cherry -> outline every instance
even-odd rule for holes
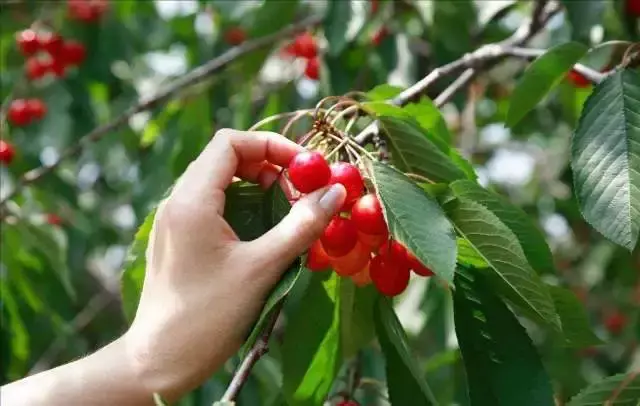
[[[311,33],[306,32],[299,35],[295,37],[293,44],[293,50],[295,55],[303,58],[312,59],[317,57],[318,53],[318,49],[317,44],[315,39]]]
[[[31,115],[28,109],[27,102],[23,99],[17,99],[12,101],[8,109],[7,116],[8,120],[14,125],[19,126],[24,126],[28,124],[31,120]]]
[[[635,17],[640,17],[640,0],[627,0],[626,3],[626,9],[628,14]]]
[[[7,142],[3,140],[0,140],[0,162],[6,165],[8,165],[12,162],[15,155],[15,150],[13,146]]]
[[[622,332],[625,327],[627,323],[627,318],[624,314],[619,311],[616,311],[610,315],[606,318],[604,323],[607,330],[612,334],[616,335]]]
[[[388,233],[387,225],[385,221],[381,204],[375,194],[370,193],[361,197],[356,201],[351,210],[351,217],[359,231],[366,234],[375,235],[382,235]]]
[[[56,77],[60,78],[64,76],[66,71],[66,66],[65,61],[61,58],[50,58],[45,64],[47,71],[51,73]]]
[[[247,36],[245,30],[240,27],[232,27],[226,31],[224,35],[225,43],[226,41],[229,45],[236,46],[242,43],[246,40]]]
[[[310,79],[314,80],[318,80],[319,78],[319,74],[320,64],[318,58],[313,57],[315,58],[308,59],[306,63],[304,74]]]
[[[346,197],[342,209],[343,211],[347,209],[360,198],[364,189],[364,182],[359,170],[352,164],[345,162],[337,162],[330,165],[331,175],[329,184],[335,184],[340,183],[346,188]]]
[[[328,185],[331,175],[331,171],[327,162],[323,156],[317,152],[306,151],[297,154],[290,163],[288,169],[289,178],[296,189],[303,193],[309,193]]]
[[[36,57],[29,57],[26,62],[25,67],[27,77],[31,80],[36,80],[43,77],[47,72],[47,65],[40,60]]]
[[[409,254],[407,250],[403,245],[398,242],[394,240],[382,245],[378,251],[379,255],[391,257],[395,263],[404,267],[409,268]]]
[[[32,119],[41,119],[45,116],[47,112],[47,108],[43,101],[39,99],[27,99],[26,102],[27,111],[28,111]]]
[[[329,256],[335,258],[343,256],[353,249],[358,241],[357,230],[355,226],[351,220],[343,217],[335,216],[326,227],[320,239],[321,239],[323,247]]]
[[[363,244],[356,242],[355,246],[345,255],[335,258],[331,258],[331,262],[336,273],[342,276],[350,276],[358,273],[368,266],[370,258],[370,252]]]
[[[316,240],[309,249],[308,253],[306,266],[309,270],[314,271],[322,271],[327,269],[330,265],[330,259],[323,247],[320,240]]]
[[[360,287],[366,286],[372,282],[370,274],[369,266],[368,266],[364,268],[364,269],[357,273],[351,276],[351,278],[356,285]]]
[[[378,290],[384,295],[392,297],[402,293],[408,285],[410,274],[408,267],[400,266],[394,258],[388,255],[378,255],[372,259],[369,267],[371,279]]]
[[[374,14],[376,14],[379,8],[379,0],[370,0],[371,13]]]
[[[383,27],[376,31],[372,37],[371,41],[374,46],[379,46],[386,37],[388,34],[388,29],[385,27]]]
[[[576,87],[581,88],[585,88],[590,86],[591,84],[592,83],[581,74],[574,70],[571,70],[567,75],[568,80]]]
[[[54,57],[60,54],[63,48],[64,42],[63,38],[59,35],[55,33],[44,33],[38,36],[38,40],[42,49],[50,55]]]
[[[427,267],[420,262],[418,258],[411,253],[407,251],[407,261],[410,268],[415,273],[421,276],[429,277],[435,274]]]
[[[98,21],[108,8],[108,0],[68,0],[67,4],[68,8],[69,18],[89,23]]]
[[[40,43],[37,36],[36,31],[29,29],[16,33],[16,41],[18,46],[20,50],[23,55],[28,56],[35,54],[40,48]]]
[[[342,400],[335,406],[360,406],[359,403],[354,400]]]
[[[86,48],[82,43],[72,40],[69,41],[66,41],[63,45],[61,53],[62,59],[64,63],[68,65],[75,66],[80,65],[84,60],[86,56]]]
[[[388,233],[381,234],[379,235],[375,235],[363,233],[359,231],[358,236],[359,241],[363,244],[373,252],[377,252],[380,247],[388,240]],[[351,217],[353,221],[353,211]]]
[[[53,213],[49,213],[46,217],[46,220],[48,224],[55,225],[57,226],[62,224],[62,218],[59,216]]]

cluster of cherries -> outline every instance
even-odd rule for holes
[[[307,78],[318,81],[320,72],[320,61],[318,55],[318,48],[317,41],[311,33],[306,32],[296,36],[292,42],[286,45],[283,49],[283,54],[290,56],[304,59],[306,62],[304,73]]]
[[[302,152],[294,157],[288,168],[289,180],[300,193],[309,193],[328,185],[340,183],[346,188],[346,197],[339,214],[333,217],[321,236],[309,249],[306,266],[312,271],[322,271],[332,268],[338,275],[351,278],[360,287],[372,282],[381,293],[387,296],[395,296],[403,292],[408,284],[411,270],[422,276],[430,276],[434,274],[400,243],[390,238],[380,202],[374,193],[363,194],[365,187],[363,178],[357,167],[347,162],[337,162],[329,165],[321,153],[315,152]]]

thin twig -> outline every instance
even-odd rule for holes
[[[458,78],[441,93],[438,95],[434,101],[435,107],[441,107],[445,104],[461,89],[471,82],[475,77],[477,72],[474,68],[469,68],[462,73]]]
[[[16,183],[14,189],[0,201],[0,207],[13,198],[27,185],[36,181],[54,170],[65,160],[81,152],[86,145],[98,141],[115,129],[127,123],[131,117],[141,112],[157,107],[171,99],[178,93],[203,81],[224,68],[241,57],[297,33],[305,30],[321,21],[321,17],[313,16],[291,25],[273,34],[251,40],[230,49],[219,56],[196,68],[174,81],[156,95],[131,107],[122,114],[108,122],[96,128],[81,138],[78,142],[62,152],[57,161],[48,166],[42,166],[26,172]]]
[[[274,307],[273,312],[261,336],[256,342],[251,349],[243,359],[236,371],[233,378],[221,400],[222,402],[227,401],[227,402],[235,400],[242,387],[247,380],[255,363],[268,352],[268,344],[275,325],[283,307],[283,300],[279,304]]]

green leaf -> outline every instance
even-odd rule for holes
[[[458,251],[457,256],[457,262],[477,268],[488,268],[489,266],[483,258],[475,249],[470,242],[463,238],[458,237],[456,240],[457,242],[457,247]]]
[[[609,377],[588,387],[571,399],[567,406],[594,406],[598,405],[611,406],[637,406],[640,398],[640,371],[637,370],[626,374],[621,374]]]
[[[403,110],[410,114],[418,123],[424,129],[431,132],[436,136],[449,145],[451,144],[452,138],[446,123],[439,109],[434,105],[432,100],[426,97],[422,97],[418,103],[410,103],[403,107]]]
[[[146,266],[146,258],[145,254],[155,217],[156,209],[149,213],[136,233],[134,240],[128,251],[121,277],[121,291],[123,311],[127,320],[132,321],[135,315],[138,305],[144,281]]]
[[[407,340],[407,336],[388,299],[380,296],[375,307],[374,315],[376,331],[385,360],[385,366],[390,404],[395,405],[403,405],[422,406],[437,405],[432,392],[425,379],[415,358],[411,353]]]
[[[389,145],[392,155],[392,161],[397,168],[404,172],[410,172],[424,176],[434,182],[447,182],[466,178],[466,173],[454,163],[449,156],[449,146],[443,141],[438,138],[428,137],[418,123],[409,117],[403,119],[386,115],[378,117],[380,125],[389,138]]]
[[[527,333],[509,309],[494,292],[492,287],[482,276],[482,271],[465,268],[457,272],[455,284],[457,288],[454,293],[454,307],[455,327],[466,370],[470,402],[472,406],[479,405],[554,406],[553,390],[548,376],[536,351]]]
[[[362,348],[371,342],[375,335],[375,330],[373,320],[373,310],[378,293],[374,286],[371,284],[364,287],[358,287],[349,279],[342,279],[340,289],[341,334],[342,350],[344,358],[348,358],[354,355]]]
[[[458,231],[471,245],[490,267],[483,271],[490,276],[494,287],[506,298],[521,309],[527,316],[544,324],[550,325],[556,330],[560,330],[559,320],[554,307],[553,301],[544,284],[536,273],[529,265],[516,237],[511,230],[483,205],[466,199],[459,198],[445,204],[445,209],[451,220]]]
[[[241,240],[245,241],[249,241],[259,237],[267,231],[266,219],[264,209],[265,192],[257,185],[244,182],[235,182],[225,190],[225,204],[224,217]]]
[[[583,348],[603,343],[593,332],[589,324],[588,316],[584,307],[573,293],[567,289],[555,286],[548,286],[549,291],[554,301],[554,304],[561,321],[563,334],[567,345],[576,348]]]
[[[465,180],[453,182],[450,186],[455,195],[459,197],[474,201],[483,205],[501,220],[516,236],[520,244],[529,263],[536,270],[540,272],[549,272],[555,269],[551,252],[546,242],[543,234],[524,211],[500,196],[485,189],[476,183]]]
[[[631,251],[636,246],[640,232],[640,75],[637,70],[621,70],[608,77],[596,87],[586,103],[579,123],[572,140],[572,154],[571,159],[575,190],[583,216],[594,228],[607,238]]]
[[[386,219],[391,235],[401,243],[436,274],[448,282],[452,281],[455,268],[456,252],[456,242],[453,227],[436,201],[425,193],[405,175],[391,167],[374,161],[371,166],[372,179]]]
[[[283,393],[289,405],[313,406],[322,405],[328,394],[341,364],[340,335],[340,278],[334,273],[313,273],[304,298],[289,321],[285,332],[282,349]]]
[[[350,0],[334,0],[329,2],[328,9],[324,22],[324,30],[329,46],[328,53],[332,56],[336,56],[342,53],[346,46],[348,41],[347,35],[347,30],[352,19],[352,5]]]
[[[402,92],[404,88],[387,84],[383,84],[375,87],[371,90],[366,93],[368,99],[372,101],[386,101],[391,99],[395,97]]]
[[[287,270],[272,290],[269,295],[258,319],[254,325],[240,352],[244,356],[251,348],[262,332],[268,321],[279,303],[284,300],[296,283],[300,275],[304,268],[298,258]],[[289,211],[291,207],[286,197],[276,181],[273,186],[266,192],[262,203],[263,207],[260,211],[264,214],[263,222],[265,231],[271,228],[280,222],[286,215]]]
[[[529,66],[518,83],[512,95],[506,121],[508,127],[513,127],[530,111],[555,87],[559,84],[575,63],[585,55],[588,49],[585,45],[574,42],[570,42],[553,47],[538,58]]]

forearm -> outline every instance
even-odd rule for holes
[[[124,336],[93,354],[79,360],[61,366],[20,380],[2,387],[0,394],[0,402],[3,406],[26,405],[68,405],[72,404],[83,405],[142,405],[153,404],[152,394],[138,377],[136,362],[129,349]]]

